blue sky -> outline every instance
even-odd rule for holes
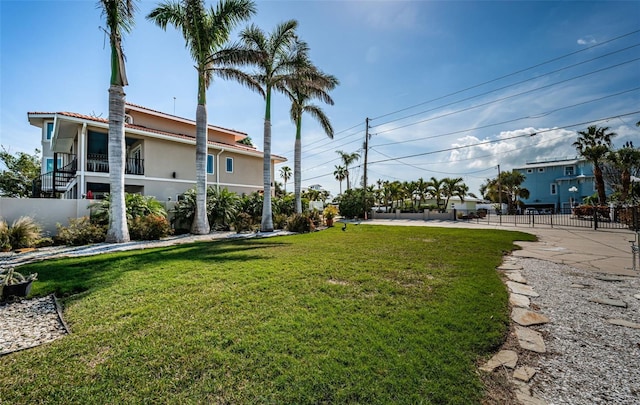
[[[342,84],[332,93],[336,105],[324,107],[337,133],[331,142],[309,116],[303,122],[303,186],[319,184],[336,194],[339,186],[332,173],[340,162],[336,150],[354,152],[363,147],[365,118],[370,117],[369,180],[410,180],[461,176],[475,194],[484,179],[496,176],[498,163],[504,171],[533,160],[575,156],[575,131],[586,129],[591,121],[612,117],[592,124],[609,126],[616,133],[615,146],[631,140],[640,145],[640,129],[633,125],[640,120],[640,3],[636,1],[539,2],[442,1],[257,1],[258,14],[251,21],[267,31],[286,19],[298,19],[300,37],[309,43],[312,59],[323,70],[336,76]],[[65,111],[108,116],[109,42],[99,27],[105,25],[94,0],[56,1],[0,0],[0,144],[12,151],[33,152],[39,145],[39,131],[27,123],[27,111]],[[196,117],[196,74],[180,33],[169,27],[166,33],[144,19],[157,2],[140,1],[135,29],[123,40],[130,85],[125,89],[128,102],[189,118]],[[209,123],[246,132],[261,150],[264,103],[260,96],[235,83],[217,79],[207,92]],[[273,104],[273,152],[291,159],[286,164],[293,167],[294,127],[289,118],[289,103],[280,95]],[[361,167],[353,167],[352,178],[363,176]]]

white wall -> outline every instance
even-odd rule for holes
[[[46,236],[53,236],[57,233],[56,224],[59,223],[64,226],[68,226],[69,218],[78,218],[84,216],[89,216],[89,205],[91,200],[54,199],[44,198],[29,199],[11,198],[0,198],[0,217],[6,221],[9,226],[17,219],[22,216],[27,216],[33,218],[43,229]]]

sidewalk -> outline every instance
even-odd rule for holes
[[[507,225],[490,225],[464,221],[432,221],[414,220],[376,219],[361,222],[374,225],[423,226],[477,229],[496,229],[510,231],[517,231],[532,234],[538,236],[538,242],[515,242],[522,250],[513,251],[513,256],[539,259],[566,265],[588,271],[604,273],[614,275],[640,276],[640,269],[632,271],[632,257],[630,240],[636,240],[636,234],[629,230],[601,230],[597,231],[581,228],[557,227],[552,228],[543,226],[530,227]]]

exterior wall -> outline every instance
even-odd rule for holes
[[[89,200],[51,199],[28,199],[6,198],[0,198],[0,217],[10,225],[19,217],[26,216],[33,218],[38,224],[42,226],[46,235],[51,236],[55,235],[57,232],[56,224],[59,223],[64,226],[68,225],[69,218],[76,218],[89,215]]]

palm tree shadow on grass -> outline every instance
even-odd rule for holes
[[[60,298],[109,287],[119,282],[126,273],[148,269],[152,273],[167,271],[155,277],[154,282],[169,282],[182,273],[214,266],[220,266],[230,262],[244,262],[266,258],[258,252],[263,249],[288,246],[283,242],[265,242],[245,240],[233,241],[199,242],[176,246],[115,253],[84,257],[48,260],[23,266],[24,272],[38,272],[38,281],[33,288],[33,295],[42,296],[53,293]],[[184,261],[199,262],[198,266],[184,268]]]

